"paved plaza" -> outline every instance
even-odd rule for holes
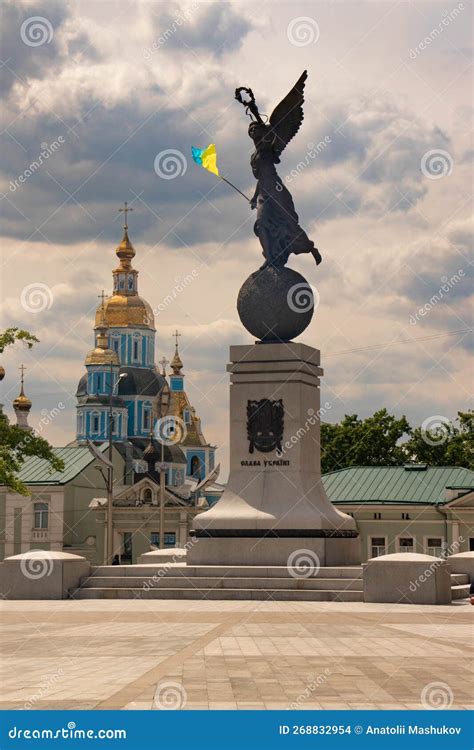
[[[211,709],[412,709],[431,707],[472,708],[472,616],[474,609],[465,601],[447,607],[327,602],[274,602],[99,600],[95,601],[4,601],[0,603],[2,652],[0,680],[2,709],[143,709],[156,708]]]

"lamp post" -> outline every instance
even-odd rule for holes
[[[111,360],[110,367],[109,415],[108,424],[108,456],[109,464],[107,470],[107,550],[105,558],[105,564],[111,565],[113,561],[113,495],[114,473],[112,458],[113,454],[113,398],[115,390],[119,384],[121,379],[127,377],[127,373],[120,373],[114,386],[113,381],[113,363]]]
[[[164,550],[165,522],[165,477],[164,454],[164,437],[163,433],[165,428],[163,421],[166,417],[168,413],[170,404],[170,389],[168,384],[165,380],[157,400],[157,408],[159,416],[159,420],[157,424],[157,438],[161,444],[160,481],[160,499],[159,522],[159,548]],[[165,376],[167,360],[164,357],[160,362],[163,366],[163,373]]]

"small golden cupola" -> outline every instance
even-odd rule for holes
[[[33,429],[28,424],[28,417],[32,404],[31,400],[24,394],[24,371],[26,369],[23,364],[19,368],[21,372],[21,382],[20,393],[18,397],[14,399],[13,406],[17,420],[17,426],[25,430],[29,430]]]
[[[132,261],[136,254],[128,234],[127,213],[134,210],[125,202],[124,207],[118,210],[124,213],[124,232],[122,240],[116,250],[116,254],[119,259],[119,265],[113,272],[113,293],[106,301],[104,306],[105,314],[105,322],[108,328],[127,327],[145,328],[154,330],[154,315],[151,306],[138,295],[138,271],[133,268]],[[96,330],[100,323],[102,314],[100,306],[96,313]]]
[[[183,363],[180,357],[178,349],[178,338],[181,334],[177,331],[173,335],[175,338],[175,351],[174,356],[170,363],[174,376],[181,376],[182,374]]]
[[[90,351],[85,360],[85,365],[114,365],[119,366],[120,363],[118,353],[108,347],[107,328],[105,317],[105,296],[102,290],[102,305],[98,308],[101,315],[100,323],[95,327],[96,333],[96,347]]]

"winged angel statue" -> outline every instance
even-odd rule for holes
[[[250,138],[254,141],[255,148],[250,161],[253,174],[257,181],[256,189],[250,203],[252,208],[257,210],[257,219],[254,225],[254,230],[261,244],[265,261],[262,268],[270,266],[280,269],[284,267],[290,254],[311,253],[318,265],[321,261],[321,255],[300,225],[291,194],[283,183],[276,170],[275,165],[280,163],[280,156],[286,146],[299,130],[303,120],[304,87],[308,71],[304,71],[294,86],[272,112],[268,123],[264,122],[258,110],[252,90],[242,87],[236,89],[235,98],[244,105],[252,120],[248,130]]]

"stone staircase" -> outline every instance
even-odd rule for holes
[[[91,569],[91,574],[82,580],[80,586],[69,593],[73,599],[157,599],[258,600],[301,601],[337,601],[346,602],[363,601],[362,566],[332,567],[323,567],[312,577],[296,577],[291,575],[287,567],[209,566],[188,566],[182,563],[167,563],[160,565],[97,566]],[[452,574],[452,600],[460,600],[469,597],[469,577],[464,574]]]
[[[76,599],[127,599],[131,598],[152,599],[264,600],[309,601],[363,601],[362,567],[358,566],[320,568],[317,575],[305,578],[292,576],[287,567],[209,566],[188,566],[181,563],[170,563],[161,565],[99,566],[92,569],[90,576],[84,579],[76,590],[71,591],[71,596]]]
[[[470,583],[470,577],[466,574],[451,574],[451,581],[452,601],[467,598],[469,597]]]

